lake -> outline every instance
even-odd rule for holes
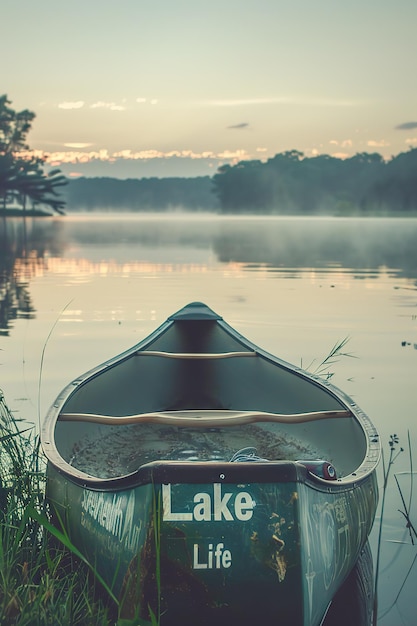
[[[81,373],[138,342],[174,312],[191,301],[203,301],[252,342],[286,360],[314,371],[337,343],[348,337],[347,354],[328,366],[333,383],[352,396],[379,429],[388,460],[390,435],[397,434],[404,451],[396,458],[389,483],[383,527],[380,582],[380,625],[415,624],[415,592],[417,580],[417,545],[412,545],[401,510],[405,510],[393,476],[395,472],[408,507],[413,485],[407,436],[411,441],[411,457],[417,458],[417,218],[233,217],[187,214],[98,215],[92,214],[30,220],[10,219],[0,221],[0,386],[14,415],[37,424],[61,389]],[[371,544],[375,552],[380,518],[376,519]],[[417,527],[417,505],[411,500],[411,522]]]

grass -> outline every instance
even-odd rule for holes
[[[349,336],[337,342],[323,360],[317,364],[315,359],[304,369],[328,381],[334,376],[334,372],[328,370],[341,358],[344,357],[356,358],[354,354],[349,352],[343,351],[350,340]]]
[[[5,626],[104,626],[117,623],[117,607],[103,590],[95,574],[69,544],[65,545],[65,536],[59,536],[49,524],[44,498],[45,468],[37,437],[9,412],[0,391],[0,625]]]
[[[378,605],[378,591],[380,564],[382,547],[382,537],[387,489],[393,465],[400,454],[404,452],[404,448],[399,445],[399,438],[397,434],[390,435],[389,446],[389,456],[387,462],[385,458],[384,451],[382,449],[383,475],[383,481],[379,529],[376,554],[374,593],[374,609],[372,626],[376,626],[378,618],[387,615],[394,607],[398,602],[407,581],[417,561],[417,554],[415,554],[411,564],[402,581],[394,600],[381,616]],[[405,472],[410,476],[409,496],[407,503],[396,474],[394,477],[402,505],[402,509],[397,510],[403,516],[408,534],[411,546],[415,546],[417,539],[417,531],[410,517],[414,486],[413,476],[414,474],[412,449],[410,435],[408,432],[409,472]]]

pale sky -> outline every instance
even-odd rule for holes
[[[3,0],[1,9],[0,66],[0,93],[6,93],[17,111],[28,107],[37,116],[28,138],[31,148],[48,153],[51,162],[60,166],[66,174],[103,175],[126,177],[214,174],[219,165],[242,159],[266,159],[286,150],[296,149],[308,156],[324,153],[343,157],[362,152],[378,152],[387,158],[417,146],[417,0],[182,0]]]

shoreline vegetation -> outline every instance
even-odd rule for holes
[[[117,609],[108,592],[102,588],[91,567],[77,555],[64,531],[55,530],[50,523],[44,495],[46,468],[38,437],[34,433],[33,425],[24,423],[14,416],[7,406],[3,394],[0,390],[0,619],[2,626],[97,626],[137,626],[132,623],[117,620]]]

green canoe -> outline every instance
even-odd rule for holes
[[[312,626],[326,624],[325,617],[357,571],[370,571],[361,563],[377,505],[376,467],[380,456],[380,441],[374,426],[353,400],[329,383],[265,352],[240,335],[203,303],[191,303],[176,313],[148,337],[129,350],[81,376],[64,389],[50,409],[40,435],[48,461],[47,495],[58,523],[64,524],[73,542],[94,565],[121,601],[123,617],[139,616],[139,623],[150,623],[153,612],[162,626],[209,625],[245,626],[281,624]],[[364,579],[362,587],[372,584]]]

